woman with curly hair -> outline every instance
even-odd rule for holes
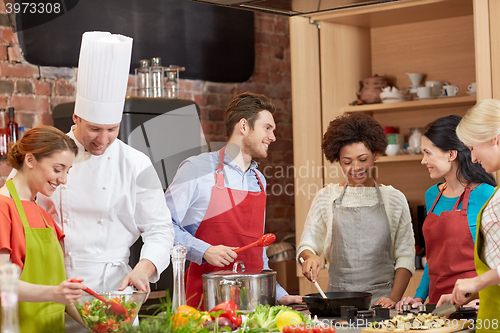
[[[363,291],[372,293],[372,303],[391,309],[401,298],[414,271],[414,259],[415,253],[413,232],[408,204],[404,195],[393,187],[377,184],[372,174],[372,170],[379,155],[385,151],[387,144],[386,136],[380,124],[367,114],[355,113],[338,117],[331,122],[323,138],[322,148],[326,158],[333,163],[338,161],[348,181],[338,184],[329,184],[319,191],[315,197],[307,217],[297,253],[297,260],[303,259],[302,273],[309,280],[315,282],[322,266],[319,255],[324,254],[329,263],[329,284],[328,291]]]

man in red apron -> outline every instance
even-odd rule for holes
[[[230,264],[236,259],[244,262],[246,269],[259,270],[267,268],[267,258],[261,246],[237,254],[232,250],[257,240],[264,233],[265,207],[266,203],[265,180],[261,172],[257,170],[257,164],[253,159],[267,157],[269,145],[276,140],[274,132],[276,126],[272,114],[276,108],[266,96],[248,93],[243,93],[235,97],[229,105],[225,114],[226,135],[228,139],[227,145],[217,152],[203,154],[189,158],[182,162],[176,175],[166,193],[167,204],[171,212],[176,234],[175,241],[187,247],[187,258],[191,263],[187,272],[186,295],[188,304],[195,307],[202,306],[203,297],[202,274],[215,271],[231,269]],[[301,296],[289,296],[278,284],[277,289],[277,299],[282,305],[301,301]]]

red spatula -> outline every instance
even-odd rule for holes
[[[111,311],[117,313],[121,313],[128,317],[128,313],[127,309],[120,304],[117,303],[106,299],[89,288],[87,286],[84,290],[84,291],[101,301],[107,305],[108,305]],[[75,283],[79,283],[81,282],[76,280],[72,279],[69,281]]]
[[[265,234],[262,236],[256,241],[245,246],[235,249],[234,252],[239,253],[255,246],[263,246],[261,247],[267,246],[271,244],[276,240],[276,236],[271,233],[267,233],[269,234]]]

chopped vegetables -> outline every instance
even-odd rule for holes
[[[425,330],[446,327],[449,322],[448,320],[442,317],[436,315],[423,313],[417,315],[410,313],[405,316],[399,315],[391,319],[385,320],[381,322],[373,322],[370,328],[375,329],[382,329],[400,332],[407,330]]]
[[[76,307],[88,329],[96,333],[117,332],[121,332],[122,326],[129,323],[134,319],[138,309],[138,304],[134,302],[126,303],[124,295],[121,297],[115,297],[110,300],[124,306],[128,313],[126,314],[118,313],[114,312],[109,309],[110,306],[97,299],[93,299],[92,301],[87,301],[82,305],[76,305]]]

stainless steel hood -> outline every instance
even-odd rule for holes
[[[401,0],[190,0],[192,1],[229,7],[278,14],[291,16],[312,14],[324,11],[341,9],[345,8],[363,6],[374,4],[398,1]]]

